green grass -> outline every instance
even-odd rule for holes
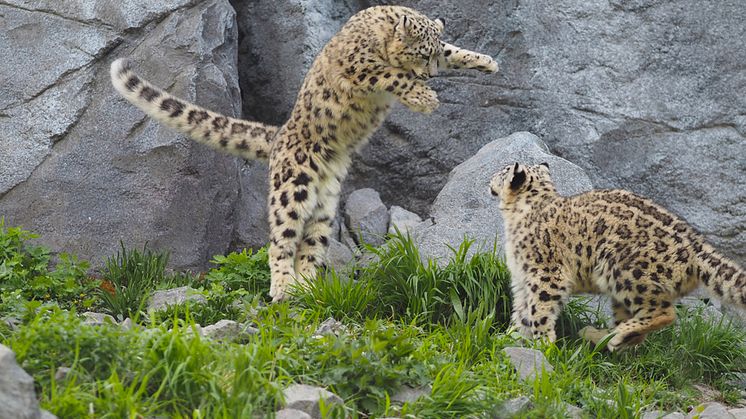
[[[367,248],[375,257],[369,265],[351,270],[355,278],[345,278],[330,271],[293,291],[293,301],[267,305],[269,278],[265,249],[214,257],[215,268],[203,274],[166,273],[163,253],[122,249],[110,262],[104,275],[124,294],[125,287],[138,288],[135,297],[117,303],[119,315],[139,313],[147,296],[153,290],[189,284],[206,297],[204,303],[188,303],[138,317],[138,326],[128,331],[116,325],[88,326],[76,314],[91,307],[114,307],[104,294],[93,292],[83,263],[72,258],[51,268],[49,251],[29,245],[30,235],[22,230],[0,227],[0,273],[0,342],[13,348],[21,365],[35,378],[42,407],[62,418],[125,417],[226,418],[264,416],[282,406],[282,390],[293,382],[324,386],[345,399],[345,406],[324,406],[325,417],[498,417],[503,401],[523,395],[531,398],[532,407],[520,416],[529,418],[564,417],[568,404],[582,407],[588,417],[639,417],[643,411],[656,409],[685,411],[701,399],[694,384],[704,384],[723,391],[723,401],[734,402],[740,396],[727,387],[727,375],[746,366],[745,331],[724,321],[709,320],[699,311],[681,309],[676,324],[651,335],[642,347],[614,355],[576,339],[576,331],[596,318],[582,298],[565,308],[557,329],[562,338],[555,344],[524,341],[507,330],[510,309],[509,274],[498,254],[486,252],[467,257],[471,242],[465,241],[444,265],[422,260],[411,239],[398,234],[379,249]],[[504,347],[524,344],[544,352],[555,370],[527,383],[520,380],[501,351]],[[254,325],[258,333],[242,341],[217,342],[195,335],[196,324],[207,325],[224,318]],[[420,399],[402,404],[391,400],[402,387],[430,388]],[[345,324],[338,335],[317,335],[316,329],[329,315]],[[86,290],[88,302],[67,292],[56,280],[61,277],[79,294]],[[29,284],[39,277],[53,278],[51,285]],[[71,370],[63,379],[54,378],[61,366]],[[20,325],[13,329],[4,320],[12,318]]]

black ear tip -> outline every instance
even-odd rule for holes
[[[446,23],[446,22],[444,18],[439,17],[435,19],[439,21],[440,21],[444,28]]]
[[[549,166],[547,162],[543,162],[539,164],[543,166],[544,166],[548,168],[549,168]]]

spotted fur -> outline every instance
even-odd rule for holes
[[[134,74],[124,61],[116,60],[111,67],[112,83],[121,94],[152,117],[198,141],[248,159],[268,159],[270,176],[269,212],[270,232],[271,295],[275,301],[285,298],[289,286],[300,278],[313,276],[317,267],[325,263],[332,222],[337,208],[341,182],[346,175],[351,161],[351,153],[365,144],[374,130],[378,128],[397,100],[416,112],[431,113],[439,104],[436,93],[425,84],[426,79],[437,74],[439,68],[469,68],[487,72],[497,72],[497,64],[488,56],[461,49],[439,40],[444,24],[442,20],[431,20],[414,10],[397,6],[379,6],[363,10],[352,17],[321,51],[305,78],[288,121],[280,127],[232,118],[214,113],[173,97]]]
[[[680,218],[649,200],[623,190],[597,190],[565,198],[557,194],[546,165],[526,166],[516,163],[495,174],[490,183],[491,193],[499,198],[506,236],[506,259],[512,275],[512,290],[514,301],[512,320],[515,327],[528,337],[555,339],[554,327],[562,306],[572,293],[596,293],[610,295],[612,302],[616,326],[609,331],[586,327],[580,335],[596,344],[610,333],[615,333],[607,345],[610,351],[641,343],[649,333],[671,324],[676,319],[674,300],[694,290],[701,282],[712,293],[725,302],[746,307],[746,272],[734,262],[718,254],[702,237]]]

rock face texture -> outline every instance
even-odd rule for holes
[[[38,232],[53,249],[73,252],[96,263],[116,251],[118,238],[135,247],[149,240],[151,247],[170,250],[175,268],[203,267],[212,255],[238,245],[260,245],[266,242],[266,166],[223,156],[189,141],[144,118],[140,112],[115,96],[107,77],[107,66],[115,57],[130,56],[142,74],[180,96],[219,111],[276,124],[285,120],[307,69],[322,46],[354,12],[384,0],[287,0],[227,1],[161,0],[149,2],[73,2],[9,0],[0,4],[0,53],[5,58],[0,65],[0,217]],[[621,187],[650,197],[685,218],[723,252],[746,265],[746,94],[746,42],[746,10],[740,0],[714,2],[645,0],[624,1],[577,0],[520,2],[509,0],[489,3],[473,0],[454,2],[404,0],[398,3],[446,19],[445,40],[495,56],[502,69],[494,76],[465,71],[448,71],[430,82],[442,103],[432,115],[416,114],[399,105],[355,161],[344,187],[346,193],[369,186],[377,190],[386,206],[397,205],[424,216],[448,179],[450,171],[493,140],[522,130],[537,134],[555,154],[585,169],[595,187]]]
[[[11,57],[0,66],[0,157],[0,213],[9,225],[21,225],[40,234],[53,249],[72,252],[97,264],[115,252],[120,238],[127,246],[140,247],[147,241],[151,247],[170,251],[175,267],[199,268],[213,255],[225,251],[232,239],[233,221],[240,196],[240,178],[237,160],[214,153],[165,129],[117,96],[109,83],[108,66],[114,57],[129,56],[141,72],[156,83],[185,98],[229,114],[239,114],[240,104],[236,63],[237,31],[232,7],[226,1],[212,0],[203,2],[161,1],[142,6],[131,2],[103,5],[93,2],[35,2],[37,12],[24,5],[0,5],[3,22],[0,45],[4,57]]]

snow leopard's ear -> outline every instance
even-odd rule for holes
[[[434,21],[437,27],[439,32],[442,33],[445,27],[445,20],[442,18],[436,18]]]
[[[510,188],[513,190],[517,190],[525,183],[526,179],[526,173],[523,167],[518,163],[516,163],[512,171],[512,177],[510,183]]]

